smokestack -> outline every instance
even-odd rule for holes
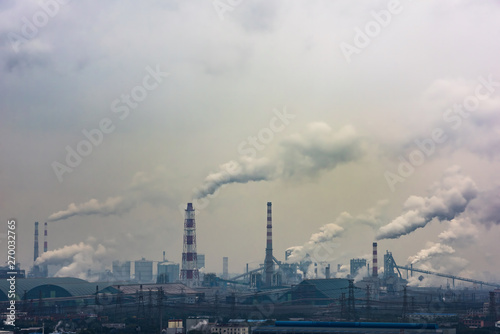
[[[228,271],[228,257],[223,257],[223,279],[227,279],[229,278]]]
[[[163,251],[163,262],[167,261],[166,260],[165,255],[165,251]]]
[[[272,276],[274,272],[273,256],[272,247],[272,203],[267,201],[267,241],[266,246],[265,269],[265,285],[269,288],[272,284]]]
[[[47,222],[45,222],[44,225],[44,247],[43,251],[44,253],[47,252],[48,248],[47,237]],[[43,275],[44,277],[48,277],[48,268],[47,264],[44,264],[43,267]]]
[[[180,275],[180,279],[187,285],[191,287],[199,284],[199,272],[197,266],[196,234],[195,212],[192,203],[187,203],[187,207],[185,211],[184,233],[184,237],[182,259],[182,267]]]
[[[373,272],[372,276],[374,277],[378,277],[378,272],[377,255],[377,242],[373,242]]]
[[[326,279],[330,279],[330,264],[328,264],[328,265],[325,269],[325,275]]]
[[[48,248],[47,247],[47,222],[45,222],[44,225],[44,249],[43,251],[44,253],[47,252]]]
[[[39,252],[38,235],[38,222],[35,222],[34,240],[34,261],[36,261],[39,256]]]

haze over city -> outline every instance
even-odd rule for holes
[[[7,0],[0,3],[0,153],[0,210],[3,220],[17,218],[17,259],[26,270],[33,265],[33,224],[48,222],[49,250],[40,260],[59,265],[55,275],[85,278],[89,269],[96,272],[111,268],[112,260],[161,260],[164,250],[168,260],[181,263],[186,202],[193,203],[196,215],[197,249],[206,256],[206,272],[222,273],[222,257],[229,257],[230,273],[243,273],[247,264],[254,269],[264,262],[266,243],[266,202],[273,202],[273,255],[284,262],[286,249],[299,261],[321,249],[328,263],[347,265],[352,258],[371,258],[372,242],[377,241],[380,253],[390,250],[398,264],[499,283],[500,184],[499,179],[500,130],[499,3],[492,1],[387,2],[379,1],[246,1],[224,7],[215,1],[85,2],[61,2],[47,9],[36,2]],[[409,285],[445,285],[443,278],[430,278],[422,282],[410,278]],[[49,14],[46,21],[36,21],[41,11]],[[1,224],[0,233],[7,233],[6,224]]]

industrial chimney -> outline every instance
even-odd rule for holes
[[[267,234],[266,253],[264,266],[265,268],[265,286],[270,287],[272,284],[272,278],[274,271],[273,255],[272,244],[272,203],[268,201],[267,206]]]
[[[373,271],[372,276],[374,277],[378,277],[378,272],[377,255],[377,242],[373,242]]]
[[[38,235],[38,222],[35,222],[34,240],[34,261],[36,261],[39,256],[39,252]]]
[[[48,250],[47,235],[47,222],[45,222],[44,225],[44,246],[43,251],[45,254]],[[42,268],[42,276],[44,277],[48,277],[48,268],[47,264],[44,264]]]
[[[227,280],[229,278],[228,267],[228,257],[223,257],[223,279]]]
[[[180,275],[180,279],[188,286],[194,286],[199,284],[199,272],[197,266],[196,236],[195,212],[192,203],[188,203],[185,211],[184,234],[182,261],[182,267]]]

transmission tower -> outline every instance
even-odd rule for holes
[[[370,291],[370,287],[368,284],[366,287],[366,310],[367,318],[370,318],[371,316],[371,308]]]
[[[489,317],[491,321],[495,322],[497,319],[496,307],[495,292],[491,291],[489,293],[489,308],[488,317]]]
[[[408,317],[408,308],[407,293],[407,289],[405,285],[404,290],[403,300],[402,317],[403,321],[407,321]]]
[[[355,320],[356,318],[355,307],[354,288],[353,280],[349,280],[349,287],[348,304],[348,308],[347,313],[348,311],[348,316],[349,320]]]

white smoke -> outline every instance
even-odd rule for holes
[[[411,256],[407,259],[411,264],[415,264],[418,262],[425,261],[435,256],[445,254],[452,254],[456,251],[451,247],[443,244],[437,243],[432,243],[430,242],[425,249],[420,250],[415,256]]]
[[[309,259],[313,262],[323,262],[332,260],[333,250],[337,246],[333,243],[333,239],[341,235],[344,230],[345,229],[334,223],[329,223],[320,228],[320,232],[312,234],[308,242],[301,246],[295,246],[288,249],[292,251],[287,261],[290,263],[296,263],[304,260]]]
[[[464,211],[471,200],[477,196],[477,188],[475,183],[468,177],[463,176],[458,166],[453,166],[445,171],[444,175],[442,180],[431,188],[431,193],[428,197],[410,196],[404,204],[405,212],[386,225],[381,227],[378,232],[377,239],[394,239],[412,232],[419,228],[424,228],[432,219],[445,220],[451,220]]]
[[[149,174],[142,172],[136,173],[127,189],[119,196],[109,197],[103,201],[95,199],[91,199],[83,203],[78,204],[72,203],[64,210],[59,211],[52,214],[48,217],[48,222],[60,221],[75,216],[102,215],[100,216],[118,215],[126,213],[143,203],[149,203],[153,205],[162,205],[174,202],[167,197],[165,190],[165,182],[161,176],[163,169],[157,168],[153,173]]]
[[[294,246],[287,249],[293,251],[286,262],[295,263],[306,260],[310,260],[313,262],[333,262],[336,258],[335,249],[339,246],[333,242],[335,238],[340,237],[345,230],[353,226],[362,224],[374,227],[381,225],[382,221],[381,217],[383,209],[389,202],[385,200],[381,200],[373,207],[368,209],[366,213],[362,213],[354,216],[347,212],[343,212],[337,217],[333,223],[329,223],[321,227],[319,232],[312,234],[309,240],[303,246]]]
[[[195,325],[190,327],[188,331],[195,330],[197,330],[202,331],[208,324],[208,320],[203,320],[199,322]]]
[[[196,198],[200,199],[208,195],[214,194],[222,185],[232,183],[244,183],[260,181],[267,181],[275,178],[276,168],[267,158],[256,159],[248,157],[243,157],[238,161],[230,161],[224,164],[220,165],[218,171],[210,174],[206,177],[202,186],[198,190]]]
[[[340,269],[336,272],[335,273],[335,278],[347,278],[349,275],[350,271],[348,266],[346,265],[341,265]]]
[[[332,170],[340,164],[357,160],[362,156],[362,150],[361,139],[352,126],[346,126],[335,133],[327,123],[318,122],[309,124],[303,133],[292,135],[280,142],[278,152],[271,156],[263,158],[257,158],[250,156],[242,156],[238,161],[231,161],[221,165],[217,171],[210,174],[206,177],[201,187],[196,191],[195,198],[200,199],[215,193],[223,185],[234,183],[243,183],[288,178],[315,177],[322,171]]]
[[[69,245],[63,247],[55,250],[45,252],[36,260],[35,265],[56,265],[61,267],[54,276],[57,277],[75,277],[83,279],[90,279],[87,274],[89,270],[98,272],[104,269],[103,261],[107,257],[108,249],[101,244],[96,242],[95,239],[90,238],[87,243],[81,242],[77,244]]]

